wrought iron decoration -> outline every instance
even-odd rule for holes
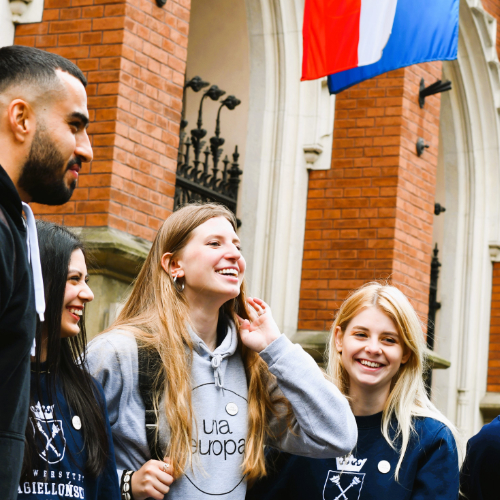
[[[436,312],[441,308],[441,304],[437,299],[437,290],[439,274],[439,269],[442,265],[439,260],[438,256],[439,250],[436,242],[431,263],[430,285],[429,292],[428,321],[427,322],[427,348],[434,351],[435,329]],[[425,381],[429,395],[432,383],[432,370],[429,369],[425,375]]]
[[[437,216],[446,211],[446,208],[439,203],[435,203],[434,208],[434,214]]]
[[[427,330],[427,345],[429,349],[434,350],[434,344],[435,322],[437,312],[441,307],[441,303],[437,301],[437,289],[439,274],[439,269],[442,265],[439,260],[438,255],[439,251],[437,242],[433,251],[433,256],[431,262],[431,270],[429,296],[429,308]]]
[[[203,140],[208,132],[203,128],[203,104],[207,97],[213,101],[217,101],[226,93],[216,85],[212,85],[203,95],[200,101],[198,114],[197,127],[191,130],[190,137],[186,137],[185,129],[189,123],[183,118],[181,122],[181,126],[174,205],[174,210],[191,201],[215,201],[223,204],[236,214],[238,189],[242,172],[238,164],[239,157],[238,146],[236,146],[230,162],[227,154],[221,162],[222,149],[225,139],[220,136],[221,130],[220,123],[221,111],[225,107],[229,110],[233,110],[242,102],[232,94],[221,101],[217,114],[215,130],[215,135],[209,139],[210,147]],[[210,85],[197,76],[186,82],[184,89],[191,88],[195,93]]]
[[[423,77],[420,82],[419,93],[419,104],[420,108],[423,108],[425,103],[425,98],[431,95],[451,90],[452,88],[452,82],[448,80],[445,81],[439,80],[425,88],[425,82]]]
[[[423,152],[430,147],[427,143],[426,145],[423,138],[418,138],[417,142],[416,143],[416,150],[417,154],[419,157],[422,156]]]

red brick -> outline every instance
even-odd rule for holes
[[[133,0],[127,4],[120,0],[45,0],[44,22],[17,26],[15,43],[47,48],[72,60],[85,72],[89,83],[87,87],[88,104],[91,123],[88,132],[94,151],[94,161],[83,169],[72,201],[60,207],[35,206],[36,213],[73,226],[110,226],[151,240],[164,219],[172,212],[175,183],[175,174],[185,66],[190,1],[184,0],[170,0],[165,9],[158,9],[151,1]],[[330,206],[331,200],[324,204]]]
[[[418,159],[413,149],[418,133],[428,142],[437,146],[439,130],[439,95],[433,105],[420,110],[414,99],[420,79],[417,66],[374,78],[337,95],[336,106],[335,135],[332,152],[332,169],[327,171],[310,171],[309,179],[307,230],[305,237],[301,298],[308,291],[313,298],[343,300],[350,290],[370,280],[392,276],[405,284],[405,290],[421,315],[426,315],[431,253],[433,196],[437,158],[430,154]],[[325,330],[330,328],[332,304],[325,304],[320,300],[300,304],[301,317],[299,327]],[[311,279],[313,270],[322,270],[319,278],[327,278],[325,267],[338,274],[331,275],[327,293],[322,281]],[[304,318],[301,313],[307,309],[309,316],[315,308],[315,318]],[[440,74],[441,63],[429,63]],[[433,124],[422,129],[422,122]],[[333,209],[328,206],[333,200]]]

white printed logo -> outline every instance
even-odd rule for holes
[[[338,471],[329,470],[327,476],[324,487],[323,496],[323,500],[359,500],[361,491],[366,473],[359,472],[368,459],[359,460],[351,455],[346,458],[336,458]]]
[[[39,401],[35,406],[31,406],[31,410],[34,415],[30,419],[33,426],[43,438],[42,446],[39,452],[39,456],[44,460],[50,464],[54,464],[63,460],[65,452],[66,442],[63,429],[62,420],[54,420],[54,405],[48,406],[41,405]]]

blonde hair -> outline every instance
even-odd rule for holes
[[[366,284],[348,297],[341,306],[332,325],[331,336],[327,348],[327,373],[345,396],[349,395],[349,376],[342,362],[341,355],[335,347],[335,331],[339,326],[343,335],[352,319],[365,308],[376,307],[388,316],[396,327],[404,348],[411,352],[408,361],[402,365],[392,380],[390,393],[383,410],[382,425],[382,434],[390,446],[400,454],[395,473],[396,481],[398,476],[411,435],[415,432],[414,417],[429,417],[444,423],[451,431],[455,439],[459,456],[461,455],[461,439],[456,428],[433,404],[428,398],[423,379],[424,370],[426,366],[425,353],[425,341],[421,323],[414,309],[405,295],[396,287],[375,282]],[[393,438],[389,433],[390,424],[394,419],[398,423]],[[400,439],[401,445],[399,451],[395,443]]]
[[[192,464],[193,410],[191,395],[191,363],[193,347],[192,340],[186,327],[189,320],[189,307],[184,295],[174,286],[172,279],[161,266],[162,254],[171,253],[173,259],[188,243],[195,228],[215,217],[225,217],[236,231],[235,215],[222,205],[197,203],[185,206],[172,214],[163,224],[157,234],[147,258],[135,282],[131,293],[117,319],[106,331],[119,328],[132,332],[142,348],[155,349],[159,354],[163,364],[155,387],[162,387],[165,396],[164,409],[170,429],[170,437],[164,456],[171,457],[176,477],[184,473],[187,463]],[[248,388],[248,431],[242,472],[252,481],[266,474],[263,446],[270,431],[268,423],[269,415],[276,414],[275,404],[283,403],[282,399],[271,400],[268,390],[268,385],[274,377],[258,354],[244,346],[240,340],[238,347],[245,369]],[[246,308],[245,285],[243,281],[239,296],[225,303],[221,308],[221,312],[229,317],[237,326],[236,315],[249,319]],[[162,393],[157,389],[153,389],[154,406],[158,410]]]

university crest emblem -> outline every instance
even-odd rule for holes
[[[39,450],[39,456],[44,460],[50,464],[54,464],[63,460],[65,452],[66,442],[63,429],[62,420],[54,420],[54,405],[48,406],[41,405],[39,401],[37,405],[30,407],[33,415],[30,419],[35,433],[41,435],[42,441]]]
[[[365,474],[360,471],[367,459],[359,460],[355,458],[352,455],[346,458],[336,458],[338,471],[329,470],[327,476],[324,487],[323,496],[323,500],[359,500],[361,491],[363,485]]]

